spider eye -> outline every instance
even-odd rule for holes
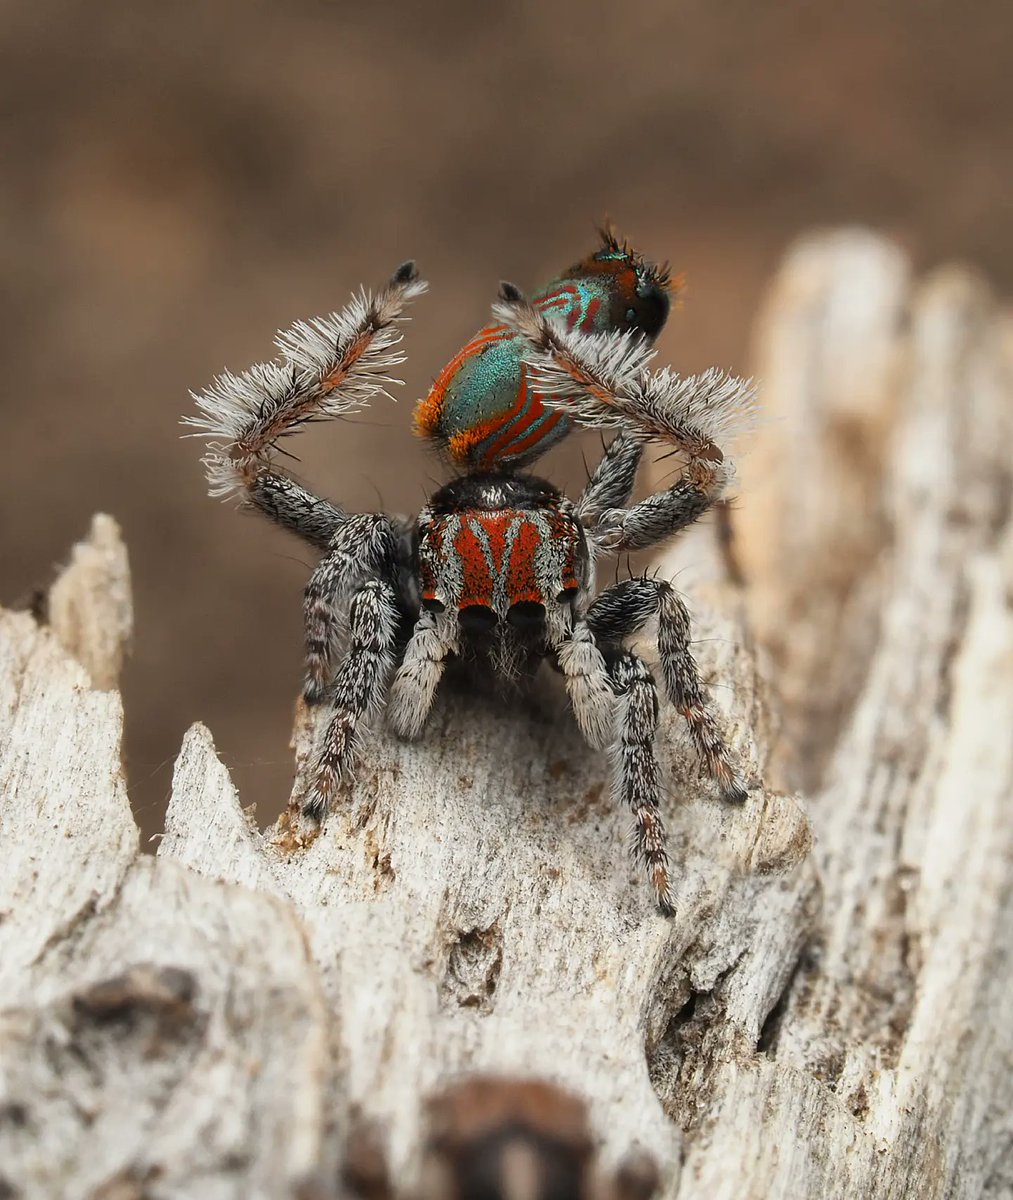
[[[559,604],[571,603],[575,599],[579,591],[579,587],[574,586],[562,589],[557,595],[556,600]]]
[[[651,339],[656,337],[665,323],[670,312],[670,300],[667,290],[652,281],[638,286],[636,306],[627,311],[627,320],[647,337]]]
[[[523,630],[528,630],[543,625],[545,617],[545,607],[540,602],[532,601],[519,601],[510,606],[507,615],[507,620],[512,627]]]
[[[484,605],[474,604],[463,607],[458,614],[458,621],[468,633],[479,634],[488,632],[495,627],[498,622],[498,616],[492,609]]]
[[[426,611],[436,614],[442,613],[445,609],[445,605],[438,598],[424,598],[422,601],[422,608]]]

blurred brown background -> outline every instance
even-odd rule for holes
[[[340,305],[359,282],[377,283],[404,257],[417,257],[434,290],[415,310],[403,398],[353,423],[316,431],[298,445],[304,477],[349,507],[414,510],[443,469],[410,432],[410,407],[457,346],[482,322],[501,276],[531,287],[591,248],[594,224],[608,213],[640,248],[688,272],[687,304],[662,337],[662,356],[687,371],[713,363],[747,370],[750,319],[786,241],[809,226],[859,220],[896,234],[922,267],[955,255],[976,262],[1002,290],[1013,289],[1013,10],[1008,1],[854,0],[846,5],[694,0],[556,5],[531,0],[495,7],[471,3],[355,5],[307,0],[164,4],[149,0],[36,0],[0,6],[3,184],[0,194],[5,463],[0,485],[0,600],[17,603],[45,582],[95,509],[114,513],[127,533],[135,579],[137,635],[125,682],[127,768],[131,793],[149,832],[158,830],[179,738],[193,718],[208,722],[247,802],[260,802],[262,817],[288,794],[290,713],[301,670],[300,597],[310,558],[294,540],[205,498],[197,444],[179,440],[178,417],[216,370],[269,356],[275,328]],[[553,452],[545,470],[572,487],[583,479],[579,445]]]

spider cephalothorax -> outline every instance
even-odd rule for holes
[[[407,738],[421,735],[449,659],[478,660],[503,679],[524,680],[546,659],[564,678],[577,723],[589,745],[608,750],[614,765],[613,794],[634,813],[636,844],[663,912],[672,907],[655,747],[659,707],[653,673],[626,643],[655,620],[661,670],[669,696],[685,721],[704,764],[729,799],[742,800],[747,790],[704,694],[691,652],[689,614],[668,581],[634,577],[594,595],[595,558],[655,545],[694,521],[721,496],[733,472],[718,444],[732,419],[750,405],[750,385],[714,370],[692,378],[649,369],[651,343],[668,313],[669,276],[606,233],[602,247],[528,302],[515,287],[504,284],[490,324],[448,364],[418,408],[415,426],[441,444],[464,473],[436,492],[416,518],[348,513],[308,491],[274,464],[276,442],[310,420],[347,415],[393,382],[385,372],[401,361],[399,324],[406,304],[427,288],[410,262],[375,297],[362,292],[343,312],[296,326],[277,337],[282,359],[236,375],[226,372],[196,398],[201,415],[188,421],[212,439],[205,461],[213,494],[234,493],[323,552],[305,590],[306,700],[331,706],[305,812],[321,820],[354,762],[363,720],[382,709],[392,730]],[[579,497],[573,502],[547,481],[519,472],[575,423],[618,431]],[[637,503],[630,502],[644,445],[653,440],[682,453],[684,469],[672,486]]]
[[[480,473],[458,479],[435,494],[418,520],[418,557],[422,608],[440,615],[450,610],[463,629],[486,634],[511,635],[522,645],[545,630],[546,624],[558,634],[562,627],[561,611],[570,610],[578,594],[589,586],[590,557],[585,535],[572,504],[549,484],[532,476]]]

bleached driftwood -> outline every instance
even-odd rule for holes
[[[377,735],[355,788],[315,842],[300,849],[284,825],[263,835],[243,808],[205,728],[186,735],[158,857],[141,855],[120,767],[121,704],[113,688],[131,617],[126,559],[113,522],[99,517],[50,597],[48,628],[23,613],[0,616],[0,1197],[325,1197],[340,1194],[337,1164],[362,1116],[383,1130],[395,1177],[409,1185],[418,1166],[420,1100],[448,1075],[475,1069],[550,1076],[586,1096],[607,1160],[640,1143],[663,1162],[669,1197],[1001,1197],[1013,1191],[1013,649],[1013,333],[980,283],[951,270],[913,288],[897,250],[857,231],[806,241],[790,254],[760,322],[759,361],[767,419],[745,464],[733,546],[744,584],[725,582],[711,530],[696,531],[663,564],[691,594],[702,662],[735,744],[770,784],[806,784],[812,800],[758,788],[742,810],[725,806],[702,780],[677,718],[662,726],[679,915],[660,918],[623,845],[628,817],[609,806],[606,763],[581,744],[552,680],[522,709],[475,695],[447,694],[423,743],[407,747]],[[784,731],[778,740],[756,657],[784,701]],[[313,733],[304,715],[295,736],[301,762]]]

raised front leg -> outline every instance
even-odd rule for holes
[[[684,473],[669,489],[654,494],[631,507],[604,509],[588,530],[588,535],[596,547],[604,552],[617,553],[641,549],[660,543],[695,522],[722,497],[734,472],[729,463],[694,460],[688,464]]]
[[[650,343],[639,336],[609,334],[587,335],[567,331],[531,305],[513,285],[503,283],[494,314],[530,341],[532,354],[525,360],[546,406],[564,411],[571,419],[586,426],[625,430],[642,441],[654,441],[677,448],[689,458],[720,462],[724,456],[722,445],[736,428],[750,420],[754,402],[753,384],[713,368],[697,376],[681,377],[667,368],[655,371],[648,369],[655,355]]]
[[[401,320],[406,306],[427,289],[413,262],[404,263],[375,295],[360,292],[345,308],[326,317],[299,322],[276,337],[280,360],[257,364],[238,374],[226,370],[195,398],[199,413],[183,421],[209,441],[204,463],[212,495],[237,495],[243,502],[323,550],[345,517],[340,509],[320,499],[290,478],[277,464],[281,440],[310,422],[345,416],[361,409],[391,384],[390,369],[403,361]]]
[[[577,512],[585,528],[593,529],[599,522],[606,511],[627,505],[635,485],[637,470],[643,454],[643,444],[630,434],[623,432],[616,436],[608,446],[577,502]]]
[[[326,549],[347,516],[343,510],[329,501],[317,496],[288,476],[266,468],[249,485],[247,495],[248,503],[277,524],[322,550]]]

